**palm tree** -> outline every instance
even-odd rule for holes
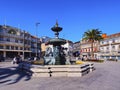
[[[101,35],[102,33],[102,31],[100,31],[97,29],[90,29],[92,30],[88,30],[87,32],[84,32],[83,37],[82,41],[83,40],[85,40],[91,43],[91,55],[92,59],[94,57],[93,46],[94,48],[93,44],[95,41],[99,41],[103,39]]]

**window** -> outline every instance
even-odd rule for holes
[[[106,44],[109,44],[109,41],[107,41]]]
[[[0,45],[0,49],[3,49],[3,46]]]
[[[16,50],[18,50],[18,47],[15,47]]]
[[[20,43],[23,43],[23,40],[20,40]]]
[[[14,29],[11,29],[7,32],[10,34],[14,34],[15,36],[16,32]]]
[[[6,46],[6,49],[10,49],[10,47],[8,46]]]
[[[18,41],[19,40],[15,39],[15,42],[18,43]]]
[[[4,32],[4,30],[2,29],[0,29],[0,32]]]
[[[102,43],[103,44],[104,44],[103,40]]]
[[[112,49],[115,49],[115,46],[112,46]]]
[[[112,43],[115,43],[115,40],[112,40]]]
[[[0,41],[3,41],[3,37],[0,36]]]
[[[10,38],[7,38],[7,41],[10,42]]]
[[[27,50],[27,48],[23,49],[26,50]]]
[[[14,50],[14,46],[11,46],[11,49]]]
[[[109,50],[109,47],[105,48],[108,50]]]
[[[27,49],[30,50],[30,48]]]
[[[120,46],[119,44],[119,48],[120,50]]]
[[[20,33],[20,36],[23,36],[23,33]]]
[[[27,44],[27,40],[23,43]]]
[[[104,50],[102,46],[100,49],[100,50]]]
[[[30,41],[28,41],[28,45],[30,45]]]
[[[23,50],[22,46],[21,48],[20,46],[20,50]]]

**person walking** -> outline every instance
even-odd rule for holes
[[[15,58],[14,56],[12,63],[12,64],[16,64],[17,62],[16,56]]]

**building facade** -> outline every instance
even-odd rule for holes
[[[110,59],[116,59],[120,60],[120,33],[115,33],[117,34],[108,35],[108,37],[105,33],[103,38],[104,39],[99,42],[98,41],[94,42],[93,46],[94,58],[103,59],[105,60]],[[81,57],[85,57],[90,58],[91,56],[90,52],[91,54],[91,43],[84,40],[85,41],[80,41],[80,45]]]
[[[100,42],[100,50],[99,57],[105,59],[116,59],[120,60],[120,33],[116,33],[116,34],[109,35],[101,41]]]
[[[73,52],[80,51],[80,41],[76,42],[74,42],[73,45]]]
[[[36,38],[27,32],[26,32],[14,27],[2,25],[0,25],[0,54],[2,55],[6,58],[12,58],[17,55],[22,55],[24,59],[25,58],[30,57],[32,55],[36,55],[36,53],[38,53],[40,49],[40,42],[39,38]]]
[[[81,40],[80,43],[80,47],[81,57],[90,58],[91,56],[91,50],[92,50],[91,46],[91,42],[89,42],[86,40]],[[93,43],[93,48],[94,58],[97,58],[97,55],[99,51],[99,42],[97,41]]]

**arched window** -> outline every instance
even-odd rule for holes
[[[115,43],[115,40],[113,38],[112,43]]]
[[[109,50],[109,47],[106,47],[107,50]]]
[[[16,34],[16,31],[13,29],[11,29],[7,32],[10,34]]]
[[[112,49],[115,49],[115,46],[112,46]]]

